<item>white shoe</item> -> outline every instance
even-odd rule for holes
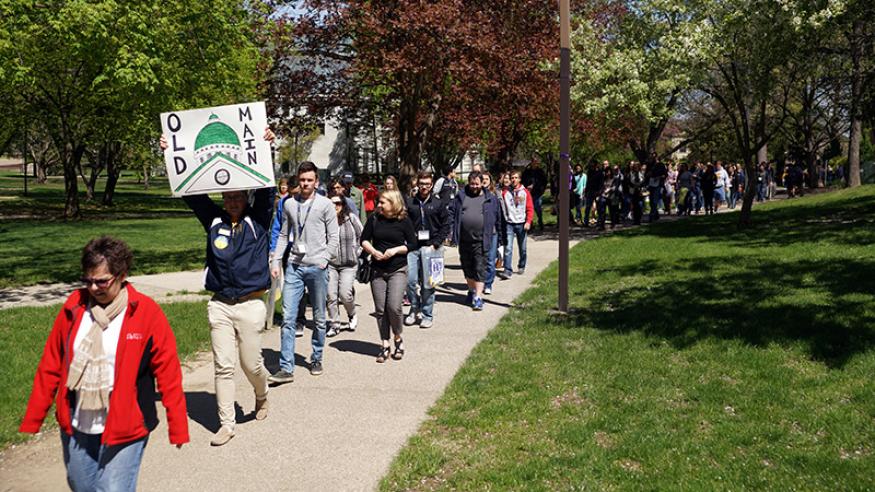
[[[488,287],[485,287],[483,293],[485,295],[491,295],[492,293],[492,289]]]
[[[355,331],[357,327],[358,322],[358,318],[357,315],[354,315],[350,318],[349,323],[349,330],[351,331]]]
[[[416,313],[410,313],[409,315],[405,317],[404,321],[404,325],[409,326],[416,324],[420,319],[419,315]]]

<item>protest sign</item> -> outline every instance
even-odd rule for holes
[[[264,102],[251,103],[165,113],[161,114],[162,130],[168,141],[168,146],[165,152],[165,162],[172,193],[177,196],[252,189],[274,186],[274,173],[270,144],[262,138],[268,123]]]

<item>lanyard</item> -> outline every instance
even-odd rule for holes
[[[425,203],[420,199],[417,196],[417,200],[419,204],[420,214],[420,226],[421,230],[425,230],[427,228],[426,225],[425,219],[424,206],[428,201],[430,197],[426,199]]]
[[[302,206],[300,202],[298,202],[297,212],[298,230],[298,235],[296,239],[298,239],[301,237],[304,230],[304,227],[312,209],[313,203],[311,201],[303,221],[301,219],[301,210]],[[307,201],[314,200],[314,197],[312,197]]]

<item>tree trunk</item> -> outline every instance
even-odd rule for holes
[[[121,151],[121,143],[106,143],[107,150],[105,155],[106,159],[107,181],[104,190],[102,202],[104,206],[112,206],[115,188],[121,173],[121,164],[118,162]]]
[[[79,205],[78,186],[78,170],[80,169],[82,157],[85,151],[85,146],[80,144],[73,147],[72,155],[64,162],[65,194],[65,202],[64,219],[67,220],[81,218],[81,213]]]
[[[756,162],[757,164],[761,163],[768,162],[768,145],[766,144],[757,151],[756,156]]]
[[[745,156],[745,187],[739,221],[739,228],[747,227],[751,224],[752,206],[756,195],[757,179],[757,170],[758,166],[753,161],[750,156]]]
[[[862,114],[863,83],[862,66],[863,49],[862,45],[863,29],[863,20],[857,18],[853,24],[852,33],[850,39],[850,46],[852,67],[851,78],[850,130],[848,150],[847,170],[846,174],[849,188],[860,186],[860,146],[862,135]]]

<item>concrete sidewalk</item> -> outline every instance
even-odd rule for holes
[[[222,489],[239,491],[292,490],[373,490],[402,446],[418,427],[473,348],[509,309],[511,302],[529,286],[536,275],[557,257],[558,242],[551,240],[529,241],[527,273],[507,281],[496,280],[494,296],[486,296],[486,309],[480,313],[460,304],[466,292],[455,249],[447,249],[447,284],[438,290],[435,326],[427,331],[414,326],[406,329],[404,338],[407,351],[404,360],[378,364],[374,362],[380,346],[369,287],[357,284],[360,329],[327,340],[324,359],[325,373],[318,377],[310,376],[302,361],[310,355],[309,331],[298,340],[296,382],[271,389],[269,416],[264,422],[250,420],[255,398],[240,370],[236,376],[240,408],[236,436],[229,444],[219,448],[210,448],[209,439],[218,426],[214,394],[211,355],[203,354],[184,370],[184,385],[187,398],[192,442],[178,450],[169,444],[164,422],[151,435],[140,473],[139,489],[149,491]],[[0,454],[0,490],[65,490],[66,482],[57,429]],[[264,334],[264,352],[269,370],[277,369],[280,334],[275,329]],[[158,278],[155,288],[180,286],[187,274],[179,274],[179,278],[168,282]],[[188,290],[196,292],[201,288],[188,286]]]

